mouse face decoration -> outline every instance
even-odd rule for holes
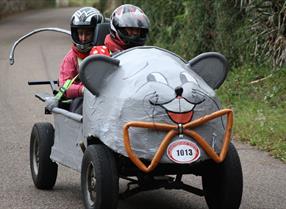
[[[191,70],[191,62],[188,63],[176,55],[168,51],[155,47],[137,47],[117,54],[113,58],[97,55],[86,58],[80,67],[81,69],[80,78],[89,91],[86,91],[84,97],[84,131],[87,135],[94,135],[98,137],[109,146],[121,153],[125,154],[122,136],[123,126],[130,121],[157,122],[176,125],[185,124],[195,119],[219,110],[219,103],[216,98],[214,90],[195,71]],[[154,130],[147,130],[139,129],[131,131],[132,138],[139,139],[133,141],[132,147],[136,150],[139,156],[143,157],[150,156],[146,152],[154,154],[154,147],[159,146],[161,140],[164,134]],[[215,121],[210,126],[209,131],[202,130],[202,135],[210,138],[214,129],[223,130],[221,121]],[[193,66],[193,68],[200,66],[196,62]]]
[[[151,105],[160,107],[165,110],[167,114],[172,121],[177,124],[183,124],[187,123],[191,121],[194,113],[194,109],[196,105],[200,104],[205,101],[204,97],[205,93],[199,89],[197,81],[187,72],[179,72],[180,81],[181,81],[180,85],[174,87],[170,85],[168,79],[160,72],[153,72],[147,75],[146,79],[146,83],[142,89],[148,88],[149,90],[145,90],[146,95],[144,99],[148,101]]]

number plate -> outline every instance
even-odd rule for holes
[[[178,140],[173,142],[168,146],[167,150],[167,154],[170,160],[171,160],[176,163],[183,164],[185,164],[193,162],[197,160],[200,156],[200,150],[196,144],[190,141],[182,139],[183,140]]]

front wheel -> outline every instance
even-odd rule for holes
[[[47,190],[52,189],[56,181],[57,175],[58,165],[50,159],[51,149],[54,143],[54,130],[53,126],[49,123],[36,123],[33,127],[31,134],[30,141],[30,165],[33,182],[38,189],[43,189]]]
[[[230,144],[227,156],[223,162],[218,164],[212,161],[208,163],[204,169],[202,177],[202,181],[205,198],[209,208],[212,209],[238,209],[240,205],[241,201],[242,194],[243,188],[243,178],[241,165],[240,161],[239,156],[233,144]]]
[[[81,186],[84,203],[86,209],[115,209],[117,208],[119,184],[119,179],[117,171],[116,162],[113,154],[109,148],[104,145],[100,144],[94,145],[89,145],[86,150],[84,154],[82,162],[81,175]]]

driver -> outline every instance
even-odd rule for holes
[[[74,99],[71,104],[70,111],[77,112],[78,106],[81,105],[82,98],[84,86],[78,79],[79,67],[80,62],[86,57],[88,56],[93,45],[94,35],[95,28],[98,23],[103,23],[104,19],[103,15],[96,9],[92,7],[83,7],[75,12],[72,16],[70,24],[71,30],[71,36],[73,44],[70,50],[66,55],[63,60],[60,67],[59,78],[59,86],[61,86],[59,96],[60,97],[64,94],[68,98]]]
[[[109,56],[113,53],[119,52],[132,47],[141,46],[145,44],[149,30],[150,24],[149,18],[147,16],[139,7],[129,4],[124,4],[115,9],[112,14],[110,18],[110,34],[107,35],[104,42],[104,46],[96,46],[91,50],[90,54],[101,54]]]

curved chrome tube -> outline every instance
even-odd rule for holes
[[[10,65],[13,65],[14,63],[14,52],[17,45],[23,40],[37,33],[45,31],[51,31],[63,33],[69,35],[71,35],[71,32],[67,30],[59,28],[41,28],[34,30],[31,32],[23,36],[16,41],[14,43],[10,51],[9,57],[9,61]]]

